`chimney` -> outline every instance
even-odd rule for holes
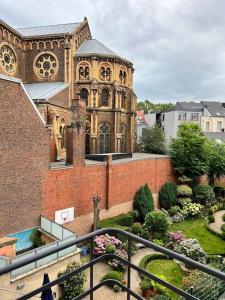
[[[72,106],[71,108],[72,112],[71,125],[67,127],[67,143],[66,162],[75,165],[84,166],[85,162],[85,144],[86,122],[86,102],[78,98],[72,100]]]

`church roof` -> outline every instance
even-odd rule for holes
[[[95,39],[91,39],[84,41],[81,45],[77,50],[75,56],[79,56],[88,55],[88,56],[93,55],[107,56],[120,58],[121,59],[127,61],[127,60],[122,58],[117,54],[110,49],[102,43],[99,41]]]
[[[69,84],[64,82],[46,82],[44,83],[40,83],[24,84],[26,90],[30,96],[33,100],[47,100],[60,92],[69,86]]]
[[[78,22],[76,23],[62,24],[43,26],[32,27],[20,28],[16,29],[17,31],[18,32],[25,37],[39,36],[48,35],[53,35],[68,34],[72,34],[77,28],[81,23],[82,22]]]

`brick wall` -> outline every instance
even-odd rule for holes
[[[75,221],[67,225],[79,234],[87,233],[90,229],[93,221],[92,216],[93,206],[92,197],[95,192],[101,197],[101,201],[100,205],[102,218],[114,215],[131,210],[135,194],[139,188],[147,182],[157,200],[157,193],[164,182],[174,180],[170,159],[168,156],[163,158],[156,158],[132,161],[124,163],[101,165],[94,165],[78,166],[68,169],[49,170],[48,175],[44,184],[44,199],[42,209],[42,213],[47,217],[54,220],[55,215],[55,211],[71,207],[75,207]]]
[[[33,227],[38,224],[39,217],[41,213],[42,187],[42,182],[48,169],[49,161],[49,134],[36,110],[24,91],[20,83],[6,80],[0,79],[0,151],[0,211],[0,218],[1,222],[0,231],[0,236]]]

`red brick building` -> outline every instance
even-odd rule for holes
[[[139,154],[133,154],[133,158],[125,158],[118,160],[112,160],[112,155],[106,155],[101,162],[85,159],[85,153],[133,152],[136,140],[135,125],[136,98],[132,88],[132,78],[133,68],[132,63],[120,57],[98,41],[92,39],[87,20],[85,18],[83,22],[63,25],[47,26],[14,30],[4,22],[0,21],[0,208],[0,236],[37,226],[41,214],[53,220],[65,223],[79,234],[86,232],[91,229],[93,208],[92,197],[96,192],[101,198],[101,218],[131,210],[134,196],[139,187],[147,182],[156,196],[161,186],[165,181],[174,180],[169,157]]]

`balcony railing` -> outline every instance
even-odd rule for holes
[[[31,257],[26,258],[11,265],[1,268],[0,269],[0,276],[34,262],[48,256],[85,241],[90,241],[90,261],[77,269],[70,272],[57,279],[26,294],[16,299],[19,300],[25,300],[37,295],[47,289],[61,283],[72,276],[81,272],[90,267],[90,288],[83,293],[72,300],[78,300],[90,295],[90,300],[93,300],[94,292],[103,286],[110,284],[119,285],[127,294],[127,300],[129,300],[131,296],[136,299],[143,300],[143,298],[131,289],[131,269],[135,270],[171,290],[185,299],[190,299],[197,300],[201,299],[177,287],[170,283],[165,281],[133,264],[131,261],[131,245],[132,241],[142,244],[149,248],[166,255],[171,259],[175,259],[193,268],[200,270],[225,282],[225,273],[209,267],[170,250],[155,244],[154,243],[122,230],[116,229],[100,229],[77,239],[72,241],[68,241],[61,245],[55,246]],[[106,254],[96,258],[93,257],[94,238],[99,235],[106,234],[121,235],[127,239],[128,243],[128,259],[125,259],[115,254]],[[119,260],[127,266],[127,285],[124,285],[115,280],[106,280],[99,283],[94,286],[94,271],[93,266],[99,262],[107,259],[111,259],[115,258]]]

